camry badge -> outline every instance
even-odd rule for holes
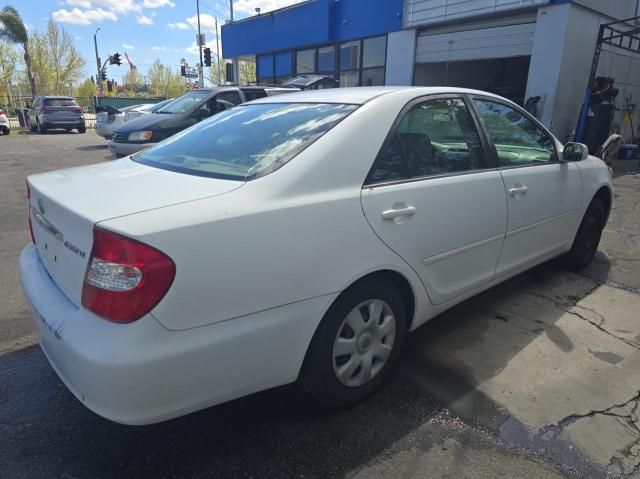
[[[44,203],[42,199],[40,198],[38,198],[37,201],[37,203],[40,213],[44,215],[45,213]]]

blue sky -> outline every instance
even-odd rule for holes
[[[7,0],[19,10],[29,29],[44,30],[49,18],[53,18],[73,35],[76,46],[87,61],[87,76],[96,71],[93,38],[96,28],[100,27],[98,34],[98,49],[103,62],[110,53],[118,52],[124,57],[125,50],[143,74],[157,58],[164,63],[178,68],[181,58],[185,58],[192,66],[198,62],[198,54],[195,45],[196,21],[196,0]],[[214,16],[220,24],[229,18],[229,2],[225,0],[200,0],[201,28],[206,37],[208,46],[215,52],[215,37]],[[255,14],[255,8],[261,8],[262,13],[300,2],[302,0],[234,0],[234,15],[237,20]],[[109,76],[118,80],[127,72],[128,66],[125,61],[121,67],[109,66]]]

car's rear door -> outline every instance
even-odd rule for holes
[[[477,288],[494,277],[496,265],[504,239],[507,217],[505,191],[500,173],[491,163],[484,139],[465,99],[460,96],[429,96],[414,101],[405,108],[394,125],[369,174],[362,191],[361,202],[366,217],[378,237],[401,257],[417,272],[434,304],[443,304]]]
[[[508,204],[508,226],[504,245],[497,267],[498,275],[541,262],[563,251],[572,242],[577,223],[581,201],[582,185],[578,164],[560,162],[555,139],[539,124],[518,108],[492,97],[474,97],[472,102],[484,126],[493,153],[496,157],[504,182]]]

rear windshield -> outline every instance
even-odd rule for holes
[[[162,108],[157,111],[157,113],[183,113],[191,109],[212,93],[206,90],[195,90],[179,97]]]
[[[74,99],[54,98],[50,98],[52,99],[44,99],[44,106],[59,107],[77,106],[77,104]]]
[[[274,171],[297,155],[356,109],[356,105],[332,104],[244,104],[216,115],[186,130],[135,156],[133,160],[147,165],[193,175],[242,181],[253,179]]]

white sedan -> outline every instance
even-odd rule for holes
[[[107,163],[29,176],[28,181],[30,226],[33,242],[19,256],[22,282],[42,349],[59,376],[78,399],[95,412],[118,423],[143,424],[161,421],[272,387],[297,381],[307,392],[328,405],[342,406],[361,401],[380,386],[396,362],[406,334],[458,302],[558,255],[569,268],[583,268],[593,259],[613,201],[609,168],[579,144],[562,145],[543,126],[515,104],[489,93],[451,88],[372,87],[313,91],[267,98],[238,106],[196,125],[136,155]]]

